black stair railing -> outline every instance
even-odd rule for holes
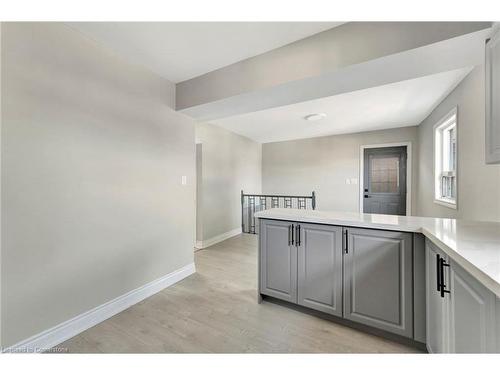
[[[310,196],[275,195],[261,194],[245,194],[243,190],[241,190],[241,218],[242,232],[254,234],[258,233],[258,229],[254,215],[256,212],[271,208],[284,208],[307,209],[315,210],[316,206],[316,198],[314,190]]]

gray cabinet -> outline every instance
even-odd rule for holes
[[[447,324],[448,298],[442,297],[439,290],[438,267],[438,255],[447,261],[447,257],[436,248],[430,241],[426,240],[426,331],[427,348],[430,353],[445,353],[449,351],[448,329]],[[449,286],[449,274],[447,271],[443,276],[444,284]]]
[[[413,236],[409,233],[353,228],[344,228],[337,226],[274,220],[260,220],[259,265],[259,294],[273,297],[400,335],[414,338],[413,315]]]
[[[459,265],[449,258],[429,240],[425,239],[425,320],[416,305],[424,304],[423,292],[414,284],[423,281],[423,259],[415,256],[415,250],[422,251],[423,243],[414,247],[415,236],[407,233],[357,228],[343,228],[337,226],[261,219],[259,237],[259,293],[293,303],[420,341],[426,340],[428,350],[432,353],[473,353],[500,352],[500,300]],[[425,334],[419,329],[425,325]]]
[[[426,343],[426,287],[425,240],[425,236],[415,232],[413,235],[413,332],[413,337],[415,341],[422,343]]]
[[[293,244],[292,237],[293,233],[292,228],[295,224],[291,222],[267,220],[261,220],[260,247],[260,293],[264,294],[290,302],[297,302],[297,247]]]
[[[427,312],[427,346],[430,353],[485,353],[497,351],[496,314],[496,296],[482,285],[455,262],[450,260],[447,256],[437,249],[434,244],[427,239],[426,244],[426,278]],[[442,259],[443,265],[439,266],[437,262],[438,256]],[[441,293],[440,286],[445,291]]]
[[[486,106],[486,136],[485,140],[486,144],[486,163],[500,163],[500,31],[497,31],[486,44],[486,51],[485,71],[486,73],[485,82],[486,94],[485,92]]]
[[[495,309],[496,299],[495,295],[483,286],[457,264],[451,260],[450,267],[449,321],[449,351],[453,353],[488,353],[495,352],[496,342],[496,334]]]
[[[408,233],[393,232],[355,228],[348,228],[347,233],[347,251],[344,255],[344,317],[351,320],[401,335],[409,337],[413,336],[412,254],[412,235]]]
[[[337,316],[342,316],[342,228],[334,226],[299,223],[297,225],[298,231],[295,239],[298,249],[298,304]]]

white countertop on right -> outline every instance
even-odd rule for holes
[[[491,290],[500,298],[500,223],[496,222],[486,222],[468,221],[449,219],[435,219],[423,225],[421,232],[447,254],[452,259],[475,277],[483,284]]]

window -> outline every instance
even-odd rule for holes
[[[371,175],[369,179],[370,183],[370,192],[375,193],[399,193],[399,155],[394,156],[388,155],[379,155],[381,156],[370,155],[369,158],[371,165],[370,171]]]
[[[457,197],[457,109],[455,108],[434,127],[434,147],[435,169],[435,202],[446,206],[452,208],[456,209]]]

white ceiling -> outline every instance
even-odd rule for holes
[[[148,22],[72,22],[67,24],[84,33],[89,37],[130,61],[144,66],[175,83],[183,81],[282,46],[339,25],[342,22]]]
[[[216,120],[210,122],[226,129],[263,143],[338,134],[350,133],[417,125],[421,123],[430,113],[456,86],[470,72],[471,68],[464,68],[381,86],[337,95],[314,100]],[[327,113],[327,118],[316,122],[304,121],[304,116],[312,113]]]

